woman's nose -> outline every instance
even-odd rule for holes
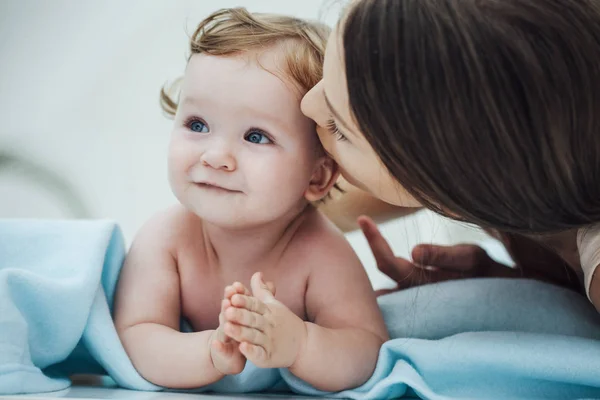
[[[321,81],[305,94],[301,102],[301,110],[304,115],[316,121],[318,120],[319,112],[320,108],[322,113],[325,110],[321,108],[325,106],[319,102],[319,96],[322,91],[322,87],[323,83]]]

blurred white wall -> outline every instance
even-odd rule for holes
[[[166,169],[166,151],[171,122],[162,115],[158,105],[158,92],[163,83],[180,75],[186,65],[187,35],[204,16],[220,7],[244,6],[251,10],[292,14],[300,17],[319,18],[332,25],[336,22],[338,7],[324,0],[237,0],[101,0],[87,1],[65,0],[0,0],[0,149],[21,155],[46,170],[55,172],[67,181],[81,197],[92,217],[118,220],[129,242],[141,224],[155,212],[175,201],[168,187]],[[0,169],[0,217],[67,217],[71,215],[62,198],[16,169]],[[480,232],[446,221],[427,212],[417,216],[387,225],[383,229],[400,255],[407,255],[412,245],[422,241],[449,243],[481,239]],[[349,237],[378,287],[385,281],[373,271],[373,262],[362,236],[353,233]]]
[[[253,11],[267,11],[287,13],[315,19],[322,8],[322,0],[286,1],[127,0],[87,1],[63,0],[1,0],[0,5],[0,136],[0,148],[12,149],[65,176],[79,191],[95,217],[116,219],[121,223],[127,237],[131,237],[141,222],[156,210],[173,202],[166,180],[165,154],[170,124],[158,108],[158,92],[163,83],[180,75],[184,69],[188,42],[187,36],[204,16],[220,7],[244,5]],[[28,214],[22,203],[20,210],[0,208],[2,216]],[[2,193],[4,197],[7,186],[3,184]]]

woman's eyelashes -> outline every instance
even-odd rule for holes
[[[348,140],[346,136],[342,133],[337,125],[333,119],[329,119],[327,122],[326,126],[329,131],[336,137],[336,140],[342,141],[346,141]]]

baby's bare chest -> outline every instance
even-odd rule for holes
[[[308,277],[308,272],[306,268],[296,268],[288,262],[284,266],[283,261],[277,265],[270,265],[260,268],[226,269],[213,265],[208,266],[206,258],[201,254],[185,254],[179,257],[178,266],[180,281],[180,297],[182,317],[188,320],[195,331],[218,328],[219,322],[218,318],[225,287],[235,282],[241,282],[250,290],[250,278],[254,272],[262,271],[265,281],[274,282],[276,289],[275,297],[302,319],[306,320],[305,296]]]

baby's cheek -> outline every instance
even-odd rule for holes
[[[269,172],[269,175],[261,183],[260,192],[261,202],[264,206],[263,209],[268,212],[274,212],[279,213],[290,207],[302,197],[302,190],[298,190],[298,179],[292,171],[281,168],[275,168]]]
[[[169,182],[172,187],[178,183],[181,179],[182,171],[183,169],[181,165],[181,160],[176,157],[169,156],[168,163],[168,174]]]
[[[189,155],[186,156],[185,151],[183,151],[179,148],[172,147],[169,151],[168,160],[168,178],[170,186],[175,195],[179,195],[188,181],[187,175],[191,165],[189,161]]]
[[[168,156],[168,166],[169,170],[179,174],[187,174],[192,167],[199,161],[199,154],[197,149],[195,149],[193,145],[186,141],[182,140],[172,140],[169,147]]]
[[[174,161],[180,160],[183,158],[189,158],[189,155],[191,146],[185,141],[181,139],[176,136],[173,136],[170,142],[168,152],[169,162]]]

